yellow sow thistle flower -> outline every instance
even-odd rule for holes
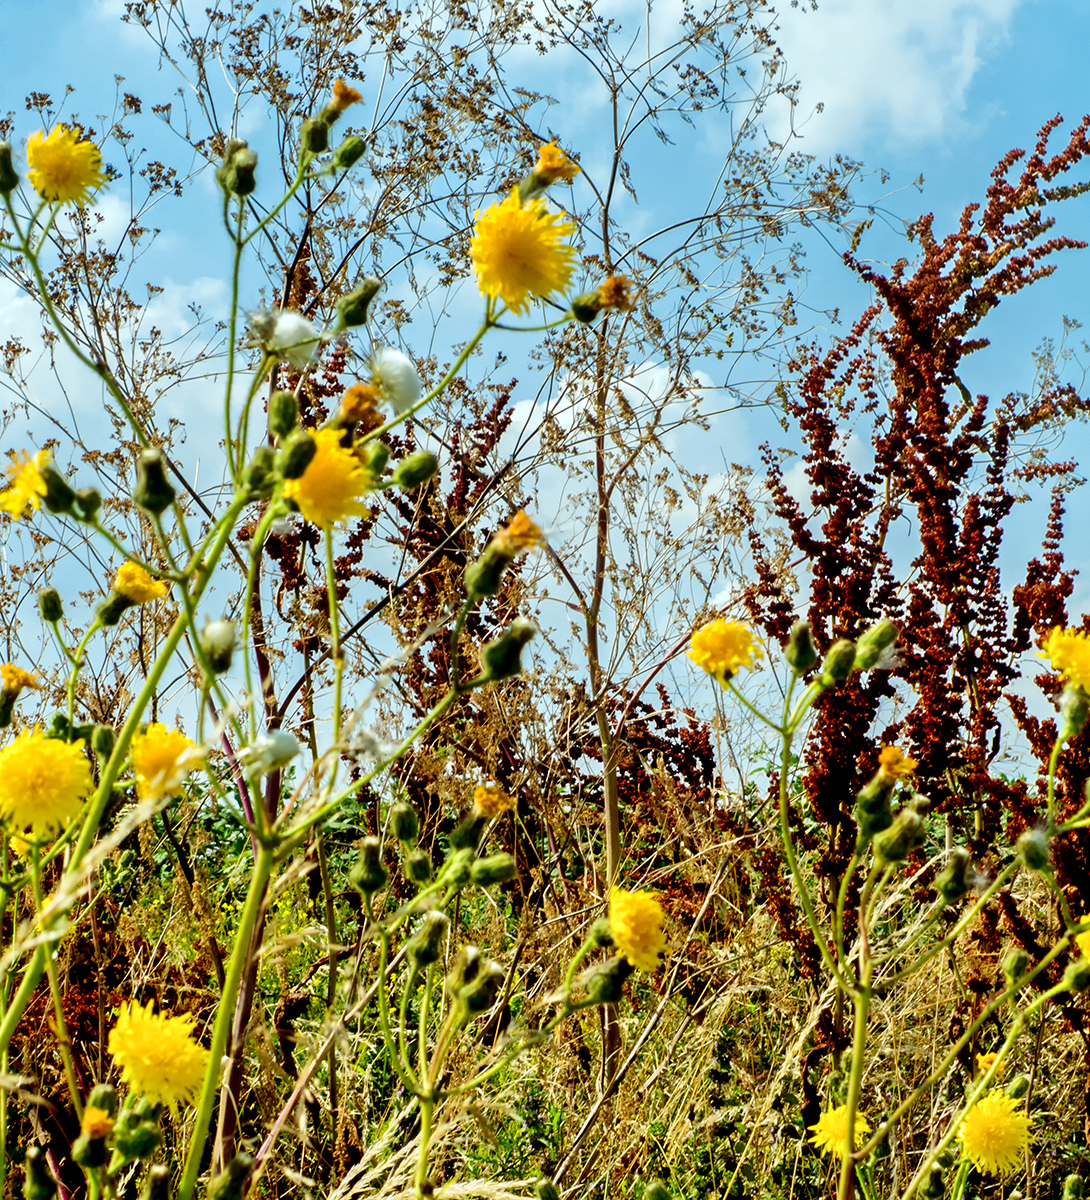
[[[500,299],[516,316],[526,311],[530,296],[542,298],[567,287],[574,269],[575,250],[559,240],[575,231],[574,224],[547,210],[543,199],[536,199],[523,206],[517,186],[506,199],[476,216],[475,234],[471,244],[471,254],[481,294]]]
[[[613,886],[610,893],[609,922],[614,942],[621,955],[635,967],[647,972],[654,972],[661,967],[666,951],[663,908],[656,895],[649,891],[629,891]]]
[[[349,107],[361,99],[361,93],[339,78],[333,85],[333,97],[330,103],[329,107],[335,111],[337,115],[341,115]]]
[[[114,1121],[109,1112],[94,1105],[89,1105],[85,1108],[81,1123],[81,1132],[91,1140],[102,1139],[107,1137],[114,1127]]]
[[[132,758],[139,799],[146,801],[156,801],[165,797],[179,795],[186,776],[202,759],[204,751],[178,730],[169,730],[161,723],[154,723],[142,734],[138,734],[133,741]]]
[[[188,1014],[170,1017],[154,1013],[151,1002],[144,1006],[135,1003],[119,1012],[117,1022],[109,1036],[108,1049],[126,1084],[156,1104],[166,1104],[176,1111],[178,1103],[193,1100],[202,1084],[210,1053],[197,1042],[193,1035],[194,1017]]]
[[[91,767],[83,751],[84,742],[68,743],[46,737],[40,729],[24,731],[0,752],[0,817],[18,829],[31,828],[36,836],[44,836],[54,830],[63,829],[77,814],[93,787]]]
[[[165,597],[168,591],[167,583],[152,578],[145,569],[137,564],[126,562],[118,569],[113,585],[113,591],[133,605],[141,605]]]
[[[536,524],[523,510],[519,510],[507,525],[499,530],[493,540],[493,544],[499,553],[512,559],[523,551],[540,545],[543,539],[541,530]]]
[[[474,791],[474,814],[481,816],[495,818],[514,808],[514,801],[496,782],[487,782],[476,787]]]
[[[879,771],[887,781],[895,781],[908,778],[912,775],[918,765],[917,761],[905,756],[897,746],[887,745],[882,747],[879,756]]]
[[[1081,631],[1056,627],[1049,634],[1038,657],[1049,659],[1052,668],[1073,684],[1090,692],[1090,636]]]
[[[823,1113],[816,1124],[809,1127],[814,1136],[810,1140],[810,1144],[814,1146],[822,1153],[832,1153],[841,1158],[848,1154],[848,1130],[847,1123],[848,1109],[846,1104]],[[870,1131],[870,1126],[865,1117],[857,1111],[855,1119],[855,1132],[853,1149],[858,1148],[864,1135]]]
[[[1025,1150],[1031,1140],[1032,1119],[1018,1108],[1018,1102],[1000,1089],[992,1089],[963,1117],[958,1135],[965,1155],[979,1171],[1001,1176],[1010,1174],[1020,1165]]]
[[[82,207],[89,201],[91,192],[107,182],[107,177],[101,170],[101,152],[96,144],[88,140],[80,140],[77,130],[60,124],[47,136],[42,132],[31,135],[27,144],[28,179],[40,196],[50,203],[74,203]]]
[[[1088,931],[1075,935],[1075,942],[1082,956],[1090,961],[1090,929]]]
[[[544,186],[549,186],[559,180],[570,183],[580,171],[579,166],[554,141],[541,146],[534,170],[534,174]]]
[[[12,462],[7,466],[8,485],[0,494],[0,509],[16,520],[21,518],[29,507],[39,511],[47,489],[41,471],[50,462],[51,456],[49,450],[40,450],[32,458],[27,451],[10,452]]]
[[[764,654],[747,626],[738,622],[728,622],[719,618],[696,631],[692,637],[688,657],[724,686],[742,667],[751,668]]]
[[[351,516],[367,517],[370,511],[360,500],[370,486],[370,477],[352,450],[340,445],[340,430],[325,427],[314,432],[317,451],[301,478],[286,481],[283,490],[284,497],[293,501],[306,519],[324,530]]]

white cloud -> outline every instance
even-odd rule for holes
[[[930,141],[944,136],[964,124],[968,90],[984,59],[1004,43],[1018,0],[821,0],[816,11],[788,7],[781,1],[779,43],[784,51],[789,71],[801,80],[800,102],[794,113],[796,131],[801,129],[805,151],[859,153],[868,139],[883,143]],[[789,127],[786,104],[779,107],[773,136],[782,137]],[[818,103],[824,104],[824,112],[811,116]]]

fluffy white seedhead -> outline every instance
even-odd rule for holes
[[[374,386],[380,395],[393,409],[396,415],[400,415],[414,406],[420,399],[422,392],[421,381],[410,359],[401,351],[389,346],[382,346],[375,351],[371,363]]]
[[[262,311],[249,314],[249,322],[254,341],[267,353],[275,355],[298,370],[303,370],[316,363],[321,344],[321,335],[312,322],[300,314],[290,310],[274,314]]]
[[[240,752],[239,757],[246,768],[261,773],[266,773],[282,768],[290,763],[294,757],[300,753],[301,745],[293,735],[283,730],[275,730],[257,738],[253,744]]]

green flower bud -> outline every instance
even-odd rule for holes
[[[846,639],[838,639],[827,651],[822,664],[822,682],[828,685],[836,684],[845,681],[851,673],[856,659],[856,644]]]
[[[13,162],[12,149],[9,142],[3,140],[0,144],[0,194],[8,195],[18,186],[19,177],[14,168]]]
[[[96,618],[103,627],[113,627],[117,625],[122,615],[132,607],[134,603],[125,596],[116,592],[111,592],[99,605],[96,610]]]
[[[970,889],[968,878],[968,872],[971,862],[971,856],[966,848],[956,847],[951,851],[947,864],[937,876],[935,882],[936,890],[946,904],[953,903],[965,896]]]
[[[406,854],[403,864],[404,874],[408,880],[419,885],[423,885],[431,879],[433,868],[431,857],[425,850],[417,848],[410,851]]]
[[[377,837],[370,836],[363,839],[358,862],[349,873],[349,881],[353,887],[365,895],[370,895],[382,888],[388,880],[389,874],[382,858],[382,843]]]
[[[283,442],[281,448],[276,457],[276,468],[283,480],[298,479],[304,474],[317,452],[317,444],[310,432],[297,427]]]
[[[1013,983],[1024,976],[1029,969],[1031,962],[1030,956],[1025,949],[1015,946],[1009,951],[1004,960],[1002,967],[1003,973],[1009,982]]]
[[[931,1166],[927,1176],[919,1188],[919,1194],[923,1200],[941,1200],[945,1192],[945,1182],[943,1170],[937,1164]]]
[[[817,662],[818,653],[810,622],[801,620],[795,624],[791,631],[788,643],[785,649],[785,659],[796,673],[801,674],[807,671]]]
[[[98,490],[92,487],[86,487],[76,490],[76,498],[80,511],[77,515],[77,518],[89,523],[94,522],[101,507],[102,497]]]
[[[522,650],[537,632],[536,627],[532,622],[523,618],[517,618],[500,637],[486,644],[481,650],[480,659],[483,675],[490,680],[500,680],[519,676],[522,670],[521,659]]]
[[[271,496],[275,485],[275,451],[269,445],[261,445],[256,448],[244,474],[244,483],[249,495],[254,498]]]
[[[347,170],[357,162],[366,152],[366,143],[361,137],[354,135],[347,136],[333,153],[332,164],[335,170]]]
[[[208,1200],[241,1200],[245,1186],[254,1162],[253,1156],[243,1151],[234,1155],[224,1171],[211,1180],[208,1189]]]
[[[149,1158],[161,1142],[161,1132],[158,1121],[158,1109],[142,1096],[134,1106],[122,1109],[113,1130],[114,1151],[107,1171],[112,1174],[129,1162]]]
[[[100,1083],[93,1088],[87,1100],[87,1105],[97,1108],[105,1112],[112,1118],[116,1117],[118,1106],[118,1101],[116,1089],[112,1085]],[[102,729],[109,728],[104,726],[96,727]]]
[[[643,1200],[672,1200],[672,1196],[669,1190],[661,1181],[656,1179],[646,1184],[643,1194]]]
[[[201,636],[201,645],[213,672],[220,675],[230,668],[234,651],[237,643],[236,623],[225,619],[220,619],[206,624]]]
[[[71,1145],[71,1152],[73,1160],[82,1167],[86,1169],[99,1169],[106,1165],[107,1159],[107,1147],[105,1138],[91,1138],[85,1133],[79,1135]]]
[[[1084,1192],[1084,1181],[1080,1175],[1076,1174],[1072,1174],[1067,1176],[1064,1182],[1063,1200],[1083,1200]]]
[[[441,873],[444,880],[454,887],[462,887],[469,883],[471,878],[471,867],[476,858],[475,846],[467,846],[454,850],[447,858],[443,864]]]
[[[862,634],[856,643],[856,652],[854,666],[856,670],[868,670],[876,665],[886,650],[893,646],[899,633],[898,627],[887,618],[882,618]]]
[[[312,117],[304,121],[300,130],[300,142],[304,150],[313,154],[323,153],[328,149],[330,128],[324,120]]]
[[[111,756],[116,742],[116,735],[113,727],[105,724],[99,724],[94,727],[90,740],[92,748],[96,756],[101,763],[105,763]],[[100,1104],[96,1107],[105,1107]],[[94,1103],[93,1099],[88,1103]]]
[[[417,968],[430,966],[439,961],[442,956],[443,946],[449,927],[449,920],[443,913],[434,910],[427,913],[420,928],[408,942],[408,955]]]
[[[458,994],[458,1000],[466,1015],[470,1017],[479,1015],[491,1009],[499,995],[507,975],[500,965],[492,961],[488,961],[470,982],[465,985]]]
[[[604,949],[613,947],[615,942],[610,921],[606,918],[600,918],[593,923],[588,935],[588,940],[594,948]]]
[[[1060,701],[1061,728],[1060,735],[1063,740],[1071,739],[1081,732],[1090,714],[1090,695],[1079,685],[1068,684],[1064,689]]]
[[[59,470],[51,462],[39,470],[46,489],[43,500],[48,510],[57,515],[75,515],[76,494]]]
[[[142,451],[137,461],[137,484],[132,496],[133,502],[146,512],[157,517],[175,501],[176,492],[167,477],[166,459],[161,450],[153,447]]]
[[[216,179],[227,196],[247,196],[255,190],[256,184],[255,172],[258,159],[256,153],[250,150],[246,142],[239,139],[231,139],[227,144],[223,165],[217,169]]]
[[[268,429],[277,437],[284,440],[296,426],[298,415],[298,403],[294,394],[288,391],[278,390],[271,395],[268,404]]]
[[[411,491],[421,486],[436,475],[439,469],[439,459],[430,451],[418,451],[406,457],[395,465],[390,482],[405,491]]]
[[[367,276],[352,292],[342,296],[335,302],[335,310],[338,316],[337,328],[342,330],[347,328],[363,326],[367,320],[370,305],[382,286],[382,281],[375,276]]]
[[[534,1194],[537,1200],[560,1200],[560,1195],[555,1185],[551,1179],[547,1177],[541,1177],[534,1183]]]
[[[463,819],[450,836],[449,842],[452,849],[456,851],[466,850],[475,851],[487,820],[484,815],[476,815],[472,812]],[[469,882],[467,873],[465,882]]]
[[[592,324],[601,311],[602,307],[601,297],[598,290],[592,292],[581,294],[574,299],[571,304],[572,315],[581,323],[586,324]],[[520,191],[520,197],[524,194]]]
[[[923,842],[925,831],[925,822],[918,807],[913,803],[898,812],[889,828],[874,837],[874,848],[876,856],[888,863],[902,861],[907,858],[908,854]]]
[[[379,479],[384,473],[390,457],[390,449],[384,442],[373,440],[361,446],[361,460],[370,477],[375,480]]]
[[[1039,872],[1046,870],[1050,864],[1050,852],[1049,839],[1045,831],[1040,828],[1026,830],[1019,838],[1016,845],[1017,853],[1028,869]]]
[[[500,591],[503,573],[513,560],[510,556],[502,554],[492,542],[485,550],[476,562],[469,565],[465,571],[465,580],[468,593],[472,598],[496,595]]]
[[[25,1153],[23,1195],[26,1200],[50,1200],[56,1193],[56,1185],[49,1171],[47,1160],[44,1152],[40,1146],[33,1144],[27,1147]]]
[[[55,588],[47,587],[40,590],[38,596],[40,612],[44,622],[51,624],[58,623],[63,617],[63,604],[60,594]]]
[[[635,969],[624,956],[620,956],[612,959],[598,967],[587,976],[585,983],[588,1000],[594,1004],[618,1004],[623,997],[624,983]]]
[[[473,862],[470,869],[471,880],[473,884],[482,887],[487,887],[502,883],[514,878],[516,871],[515,859],[509,853],[499,853],[488,857],[478,859]]]
[[[1065,985],[1073,992],[1080,994],[1090,989],[1090,960],[1080,958],[1069,963],[1065,972],[1064,979]]]
[[[1019,1074],[1011,1080],[1004,1090],[1006,1095],[1013,1099],[1020,1099],[1024,1097],[1029,1090],[1030,1082],[1029,1077],[1024,1074]]]
[[[409,802],[399,801],[390,809],[390,828],[397,840],[406,844],[415,844],[419,835],[419,819],[415,808]]]
[[[456,997],[475,980],[481,971],[485,961],[479,949],[471,944],[461,948],[455,957],[445,981],[447,996]]]
[[[170,1194],[171,1172],[169,1167],[164,1164],[153,1164],[149,1167],[141,1197],[141,1200],[170,1200]]]

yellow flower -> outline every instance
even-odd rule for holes
[[[1000,1058],[998,1051],[978,1054],[977,1053],[976,1060],[977,1073],[981,1075],[986,1074]],[[1003,1068],[1002,1065],[996,1075],[1000,1077],[1003,1073]]]
[[[1017,1168],[1030,1141],[1032,1119],[1019,1109],[1017,1102],[1000,1089],[993,1089],[975,1104],[963,1118],[958,1135],[965,1155],[978,1170],[996,1175],[1007,1175]]]
[[[42,685],[38,683],[36,675],[10,663],[0,665],[0,683],[4,692],[17,694],[25,688],[40,690]]]
[[[49,202],[72,203],[82,206],[90,199],[90,192],[107,182],[107,176],[101,172],[101,152],[94,142],[81,140],[77,131],[69,126],[59,125],[47,137],[41,132],[31,135],[27,144],[28,179],[40,196]]]
[[[133,1003],[128,1009],[119,1011],[117,1023],[109,1035],[108,1049],[121,1074],[122,1081],[154,1102],[168,1104],[174,1110],[180,1102],[192,1100],[201,1086],[210,1053],[193,1038],[194,1017],[189,1015],[167,1017],[153,1012],[151,1002],[145,1006]]]
[[[527,515],[523,510],[519,510],[507,525],[498,531],[493,541],[496,550],[508,557],[513,558],[524,550],[540,545],[542,541],[542,534],[540,529]]]
[[[341,431],[327,427],[314,432],[317,451],[301,478],[286,481],[283,490],[284,497],[293,500],[306,518],[325,530],[350,516],[368,517],[370,511],[359,499],[370,486],[370,477],[352,450],[340,445]]]
[[[1081,954],[1085,958],[1090,959],[1090,929],[1088,931],[1075,935],[1075,942]]]
[[[46,494],[46,485],[40,471],[49,463],[51,456],[49,450],[39,450],[33,458],[26,451],[10,452],[12,461],[7,468],[9,480],[8,486],[0,494],[0,509],[17,519],[23,516],[28,505],[38,511],[41,506],[41,498]]]
[[[724,686],[743,666],[749,668],[764,654],[754,640],[752,632],[744,624],[737,622],[728,622],[720,618],[704,626],[693,634],[688,655],[694,662]]]
[[[125,562],[118,570],[113,585],[113,591],[135,605],[143,604],[165,597],[169,589],[165,582],[153,579],[143,567],[133,563]]]
[[[333,85],[333,97],[330,103],[330,108],[335,110],[338,115],[342,114],[347,108],[361,99],[361,93],[338,78]]]
[[[624,275],[608,277],[598,288],[598,294],[602,308],[609,309],[630,310],[633,306],[633,302],[628,293],[631,283]]]
[[[81,1132],[91,1139],[102,1139],[108,1136],[113,1127],[114,1122],[108,1111],[93,1105],[89,1105],[85,1108],[81,1123]]]
[[[823,1153],[830,1152],[842,1158],[848,1153],[847,1104],[824,1112],[816,1124],[809,1127],[814,1136],[809,1141]],[[870,1124],[858,1111],[855,1118],[855,1133],[853,1149],[858,1148],[864,1135],[870,1131]]]
[[[514,801],[496,782],[488,782],[476,787],[474,793],[474,810],[477,815],[495,818],[514,808]]]
[[[67,743],[48,737],[38,728],[32,731],[26,730],[0,752],[0,816],[19,829],[31,827],[36,837],[64,827],[76,815],[93,786],[91,766],[83,751],[83,742]]]
[[[477,214],[475,234],[471,244],[471,254],[481,293],[501,300],[513,314],[520,314],[526,310],[529,296],[543,298],[568,286],[574,267],[575,250],[559,240],[575,231],[575,225],[548,211],[542,198],[523,205],[516,187],[505,200]]]
[[[133,739],[132,758],[138,794],[141,800],[155,801],[165,797],[179,795],[186,776],[200,762],[204,752],[180,731],[168,729],[160,723],[154,723]]]
[[[341,401],[337,416],[340,423],[359,423],[362,427],[362,432],[366,433],[382,424],[382,420],[377,410],[378,399],[374,388],[365,384],[356,384],[347,389]]]
[[[665,956],[664,912],[656,895],[649,891],[628,891],[613,886],[610,895],[609,920],[614,942],[621,955],[637,968],[649,972],[659,969]]]
[[[559,180],[570,183],[581,169],[554,141],[540,146],[538,159],[533,172],[546,187]]]
[[[918,762],[904,755],[900,749],[895,746],[887,745],[882,747],[879,756],[879,772],[884,775],[887,781],[894,781],[910,777],[918,766]]]
[[[1090,636],[1083,632],[1071,629],[1066,630],[1056,627],[1049,634],[1038,657],[1049,659],[1053,669],[1061,674],[1073,684],[1090,692]]]

